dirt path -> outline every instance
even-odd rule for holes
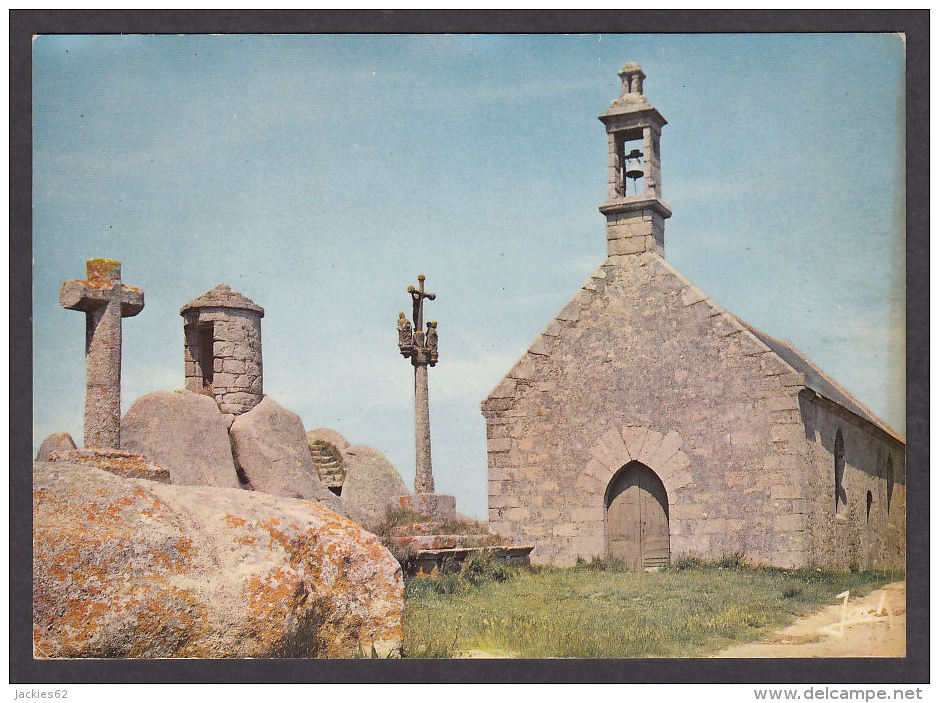
[[[906,629],[906,617],[905,582],[896,582],[879,589],[860,599],[849,598],[847,609],[848,619],[859,621],[844,627],[842,637],[838,636],[844,608],[841,602],[798,620],[788,627],[773,633],[768,640],[735,646],[724,650],[714,656],[734,658],[798,657],[905,657]],[[882,612],[876,612],[882,606]]]
[[[480,649],[471,649],[458,655],[458,658],[492,659],[516,658],[518,657],[517,653],[500,650],[489,651]]]

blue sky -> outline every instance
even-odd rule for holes
[[[461,512],[486,516],[485,430],[478,404],[605,256],[604,219],[596,209],[606,199],[606,135],[597,117],[619,93],[618,68],[638,60],[646,73],[645,94],[669,121],[662,138],[663,194],[675,213],[666,225],[666,258],[715,301],[771,335],[788,340],[902,434],[904,430],[904,46],[898,35],[641,35],[41,36],[34,41],[34,217],[33,224],[34,446],[52,431],[68,431],[81,443],[84,385],[83,316],[57,305],[62,281],[84,277],[84,259],[100,256],[122,260],[124,281],[145,289],[145,311],[124,321],[123,410],[144,393],[183,386],[181,304],[224,281],[263,306],[264,391],[301,416],[307,429],[326,425],[386,453],[410,485],[414,476],[412,369],[396,352],[395,318],[410,302],[405,290],[422,271],[438,300],[427,304],[426,318],[439,320],[441,362],[429,373],[436,490],[456,494]]]

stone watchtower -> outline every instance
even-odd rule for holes
[[[240,415],[254,408],[263,398],[263,377],[261,335],[261,319],[264,315],[264,309],[223,283],[183,305],[179,313],[184,319],[184,343],[186,390],[213,396],[222,413]]]
[[[645,75],[638,63],[629,62],[618,74],[622,80],[621,94],[599,118],[604,123],[608,136],[608,201],[599,208],[607,219],[607,234],[608,256],[623,255],[652,251],[664,256],[664,220],[672,215],[661,194],[660,155],[660,135],[666,120],[644,97],[642,86]]]

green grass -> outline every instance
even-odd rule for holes
[[[833,596],[847,589],[860,596],[882,584],[904,578],[902,572],[831,573],[811,569],[789,570],[747,567],[732,559],[710,564],[686,560],[654,573],[628,572],[615,562],[584,564],[571,568],[504,567],[487,563],[466,564],[460,573],[446,573],[434,579],[410,579],[406,584],[404,655],[408,657],[453,657],[472,649],[509,653],[522,658],[569,657],[702,657],[733,644],[757,640],[807,613],[836,602]]]

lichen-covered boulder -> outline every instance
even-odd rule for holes
[[[390,461],[380,452],[374,448],[362,445],[353,445],[344,452],[345,470],[346,474],[341,495],[341,500],[348,516],[360,524],[371,527],[380,523],[387,510],[392,507],[395,496],[409,493],[408,488]]]
[[[76,450],[77,446],[69,433],[53,433],[44,439],[36,455],[35,461],[46,461],[53,452]]]
[[[318,501],[339,514],[345,514],[339,499],[320,481],[313,464],[302,423],[298,415],[283,408],[267,395],[249,412],[237,416],[230,428],[231,444],[236,464],[252,489],[276,495]]]
[[[226,422],[214,400],[208,396],[180,390],[180,391],[149,393],[139,398],[123,417],[121,425],[121,450],[150,456],[155,462],[169,470],[172,484],[229,487],[240,487],[232,454]]]
[[[373,535],[316,503],[237,489],[169,485],[141,479],[127,479],[87,466],[61,462],[34,464],[33,611],[35,656],[40,657],[188,657],[192,658],[345,657],[375,649],[382,657],[400,652],[403,582],[399,564]]]
[[[103,470],[125,478],[142,478],[163,483],[171,483],[170,471],[154,463],[148,456],[118,450],[95,447],[54,452],[48,456],[48,462],[63,462],[81,465]]]

